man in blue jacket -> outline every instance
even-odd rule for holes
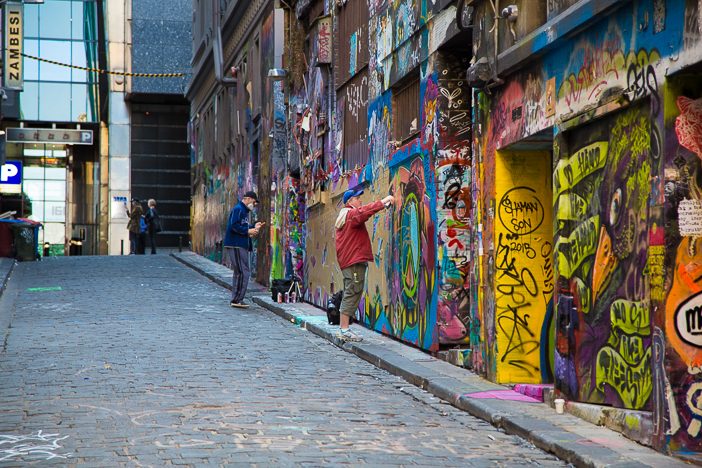
[[[247,191],[244,196],[231,210],[228,221],[223,245],[229,257],[233,272],[232,287],[232,299],[229,306],[239,308],[249,308],[248,304],[243,302],[250,276],[249,253],[252,249],[251,238],[257,236],[264,223],[258,222],[252,227],[248,223],[249,213],[253,211],[258,202],[257,194],[252,191]]]

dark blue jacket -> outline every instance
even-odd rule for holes
[[[237,247],[246,249],[252,251],[252,243],[248,233],[250,227],[248,222],[249,210],[240,200],[232,209],[230,213],[224,239],[224,247]]]

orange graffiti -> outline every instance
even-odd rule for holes
[[[694,311],[679,310],[691,301],[689,300],[702,292],[702,257],[699,250],[702,246],[702,239],[694,239],[686,236],[677,249],[675,264],[679,266],[674,270],[673,280],[666,304],[666,318],[665,323],[667,340],[683,361],[690,367],[702,367],[702,347],[691,344],[690,340],[685,337],[689,334],[699,334],[698,325]],[[685,327],[685,319],[677,320],[680,313],[690,312],[690,318]]]

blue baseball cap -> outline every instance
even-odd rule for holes
[[[353,190],[348,190],[344,193],[343,198],[343,204],[346,204],[350,198],[359,196],[365,192],[362,190],[355,189]]]

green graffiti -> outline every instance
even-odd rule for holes
[[[600,223],[599,216],[592,216],[578,225],[568,238],[559,238],[556,245],[558,264],[558,271],[567,278],[571,278],[584,259],[595,254],[597,248],[598,236],[600,228]]]
[[[651,332],[650,309],[648,301],[630,301],[622,299],[618,299],[613,302],[610,309],[610,314],[613,331],[619,329],[623,333],[627,335],[636,334],[644,336],[649,336]]]
[[[592,300],[591,289],[582,279],[578,277],[574,277],[573,282],[574,286],[577,291],[581,309],[584,314],[589,314],[592,304]]]
[[[589,175],[601,169],[605,166],[608,146],[608,142],[596,142],[584,147],[579,150],[568,159],[561,159],[558,163],[554,175],[554,203],[561,193],[572,188]]]
[[[55,286],[51,287],[39,287],[27,288],[27,291],[32,292],[38,292],[57,291],[61,291],[62,287],[58,286]]]
[[[559,195],[557,203],[557,211],[556,216],[558,221],[576,221],[584,218],[588,207],[588,202],[582,197],[575,193],[569,192],[569,193]]]
[[[651,356],[651,348],[646,349],[638,365],[633,365],[627,362],[623,356],[610,346],[604,346],[597,355],[596,379],[598,391],[604,392],[604,386],[608,385],[616,391],[627,409],[642,409],[652,393],[652,372],[650,364]]]

